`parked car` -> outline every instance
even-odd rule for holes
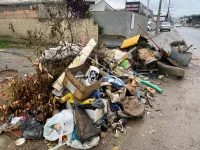
[[[199,24],[195,24],[194,27],[196,28],[200,27],[200,25]]]
[[[181,24],[180,23],[176,23],[175,26],[176,27],[181,27]]]
[[[171,24],[168,22],[162,22],[160,26],[160,31],[163,32],[161,31],[166,30],[170,31],[171,29]]]
[[[192,22],[191,24],[188,24],[188,27],[192,27],[193,26]]]

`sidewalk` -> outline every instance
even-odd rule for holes
[[[162,32],[159,32],[157,36],[155,33],[155,31],[151,32],[147,32],[149,35],[160,48],[162,48],[168,52],[171,50],[169,49],[171,49],[169,44],[174,41],[176,40],[180,40],[182,39],[175,29],[173,27],[170,32],[166,31]],[[145,35],[145,36],[148,40],[150,44],[157,48],[153,42]]]

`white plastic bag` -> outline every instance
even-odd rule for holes
[[[67,146],[69,146],[76,149],[89,149],[93,147],[94,146],[98,145],[100,139],[99,135],[98,137],[95,137],[90,140],[91,141],[86,141],[86,142],[82,144],[80,141],[75,140],[73,141],[67,142]]]
[[[74,121],[73,114],[71,109],[66,109],[68,110],[63,110],[63,111],[55,115],[51,118],[50,119],[45,125],[44,128],[44,132],[43,134],[45,138],[46,139],[50,141],[54,141],[58,139],[59,139],[59,143],[62,143],[62,136],[63,136],[67,135],[72,134],[74,127]],[[61,128],[61,131],[59,132],[55,129],[52,127],[56,124],[60,124]]]
[[[10,124],[15,125],[13,124],[17,124],[20,120],[22,120],[23,117],[14,117],[11,122]]]
[[[45,124],[44,129],[44,134],[43,134],[45,138],[46,139],[50,141],[54,141],[58,139],[59,139],[58,145],[50,149],[51,150],[55,150],[65,145],[69,146],[76,149],[89,149],[94,146],[95,146],[99,143],[100,137],[95,137],[90,140],[91,141],[86,141],[83,145],[80,141],[74,140],[75,141],[71,141],[72,137],[72,133],[74,129],[74,121],[72,109],[66,109],[68,110],[63,110],[63,111],[55,115]],[[57,132],[52,126],[59,123],[61,125],[62,129],[60,132]],[[63,136],[66,135],[68,140],[64,143],[62,143],[62,136]]]

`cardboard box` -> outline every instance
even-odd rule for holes
[[[92,92],[100,87],[101,87],[102,77],[103,76],[99,75],[99,80],[93,84],[89,86],[84,86],[81,82],[76,79],[75,74],[80,71],[81,72],[85,75],[88,70],[90,66],[86,64],[84,64],[77,67],[73,68],[71,68],[66,70],[64,79],[63,83],[64,85],[77,99],[81,101],[85,100],[91,96]]]

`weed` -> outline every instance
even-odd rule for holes
[[[0,40],[0,48],[5,48],[10,46],[10,42],[6,40]]]
[[[88,11],[85,13],[85,17],[89,19],[93,16],[91,12]]]
[[[98,31],[99,35],[103,34],[104,28],[102,26],[98,25]]]

